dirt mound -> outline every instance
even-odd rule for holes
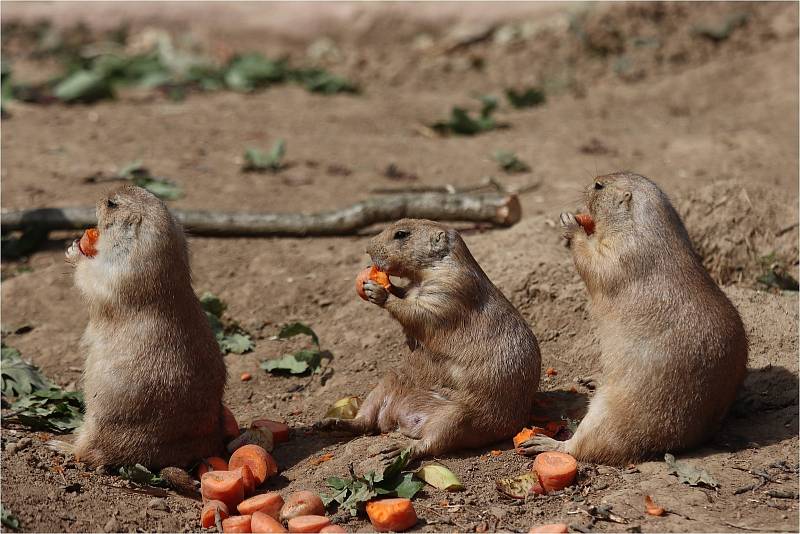
[[[798,237],[797,214],[795,208],[775,189],[760,184],[735,181],[719,181],[698,188],[681,197],[678,207],[697,251],[703,257],[705,266],[719,284],[740,284],[746,287],[765,287],[757,281],[774,267],[786,270],[796,279],[798,275]]]

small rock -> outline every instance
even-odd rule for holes
[[[168,511],[167,501],[163,498],[159,498],[155,497],[148,501],[147,507],[151,509],[164,511]]]
[[[20,438],[17,442],[17,450],[22,450],[28,447],[32,444],[32,439],[28,437],[22,437],[24,438]]]
[[[103,531],[107,533],[115,533],[121,531],[120,526],[118,521],[112,516],[103,527]]]

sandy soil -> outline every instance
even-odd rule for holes
[[[721,484],[717,491],[680,484],[662,461],[645,462],[632,469],[585,465],[576,491],[514,503],[495,492],[495,479],[524,472],[530,461],[514,453],[510,442],[439,458],[463,480],[465,492],[449,494],[428,488],[416,499],[420,531],[525,531],[536,523],[562,522],[599,531],[797,531],[798,500],[769,497],[769,489],[798,493],[798,293],[767,290],[755,280],[764,271],[760,258],[771,254],[798,277],[798,13],[796,4],[509,5],[435,9],[430,5],[408,18],[396,4],[381,8],[346,4],[322,8],[315,18],[305,6],[247,4],[221,13],[217,4],[185,13],[166,5],[161,23],[176,31],[190,31],[211,50],[256,50],[310,64],[308,45],[324,33],[337,43],[336,52],[316,61],[361,83],[363,94],[325,97],[289,85],[247,95],[226,92],[192,95],[181,103],[138,93],[90,106],[12,104],[2,137],[2,207],[87,206],[109,186],[85,183],[83,177],[140,158],[152,169],[179,182],[187,192],[173,207],[249,211],[314,211],[338,207],[369,196],[372,188],[398,185],[382,175],[390,162],[419,176],[418,184],[473,184],[492,174],[508,185],[540,184],[522,197],[523,220],[511,229],[465,232],[467,243],[489,276],[524,314],[540,341],[544,367],[555,367],[559,375],[542,380],[542,391],[570,391],[580,400],[593,394],[574,380],[592,373],[597,357],[585,291],[560,240],[556,222],[560,211],[574,208],[591,176],[625,167],[656,179],[674,200],[708,266],[742,314],[751,341],[750,372],[734,410],[720,434],[704,448],[678,456],[709,471]],[[313,239],[190,239],[196,291],[213,291],[229,305],[228,314],[257,337],[254,353],[226,357],[231,378],[225,399],[242,423],[261,416],[287,420],[294,430],[293,439],[274,452],[282,471],[266,488],[324,490],[324,478],[371,465],[370,452],[386,445],[393,436],[351,438],[311,432],[310,427],[338,397],[365,394],[387,368],[401,364],[406,350],[400,326],[353,294],[352,279],[366,261],[364,237]],[[2,427],[2,501],[28,531],[198,531],[199,503],[173,494],[154,507],[119,478],[88,470],[44,448],[43,435]],[[73,234],[57,233],[29,259],[2,262],[3,331],[29,324],[33,329],[3,337],[62,386],[78,386],[83,357],[79,342],[87,317],[62,256]],[[469,138],[429,138],[418,127],[447,116],[452,105],[473,105],[471,96],[534,83],[548,88],[547,104],[526,111],[503,105],[497,115],[512,127]],[[327,379],[275,377],[260,370],[257,364],[288,349],[287,343],[268,340],[284,322],[310,323],[334,358]],[[3,22],[49,15],[64,23],[85,17],[98,26],[125,17],[139,30],[159,19],[153,7],[56,5],[3,4]],[[290,168],[272,176],[240,172],[240,157],[246,145],[270,146],[277,137],[287,139]],[[723,22],[736,13],[747,13],[747,21],[719,43],[697,36],[691,28]],[[506,176],[490,156],[499,149],[512,150],[533,167],[530,173]],[[591,522],[578,508],[608,503],[627,523]],[[15,72],[35,76],[39,63],[15,48]],[[645,516],[641,499],[647,494],[673,513],[660,517]],[[746,470],[765,469],[774,480],[756,491],[735,491],[759,480]],[[280,32],[288,24],[257,20],[310,20],[307,32]],[[336,515],[348,530],[369,530],[369,522]],[[26,438],[33,443],[9,454],[8,445]],[[494,37],[462,43],[490,28]],[[312,460],[326,452],[334,458],[317,466]],[[237,379],[243,371],[254,374],[250,383]]]

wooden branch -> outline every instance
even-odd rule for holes
[[[171,210],[173,214],[184,226],[188,234],[208,236],[283,236],[290,237],[313,236],[351,235],[373,224],[394,221],[405,217],[452,221],[487,222],[499,226],[511,226],[521,219],[521,207],[517,195],[496,193],[474,194],[418,193],[371,198],[343,209],[317,213],[229,213],[202,211]],[[3,232],[38,227],[48,230],[77,230],[96,225],[95,208],[42,208],[40,209],[18,210],[3,209],[0,221]]]

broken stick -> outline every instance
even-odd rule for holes
[[[190,234],[205,236],[280,236],[289,237],[351,235],[373,224],[394,221],[405,217],[452,221],[487,222],[499,226],[511,226],[521,219],[521,209],[518,197],[514,194],[500,194],[496,193],[474,194],[423,193],[395,195],[368,199],[342,209],[317,213],[253,213],[171,210],[176,219],[181,222]],[[47,230],[77,230],[96,225],[95,208],[42,208],[22,210],[3,209],[0,220],[3,232],[35,228]]]

